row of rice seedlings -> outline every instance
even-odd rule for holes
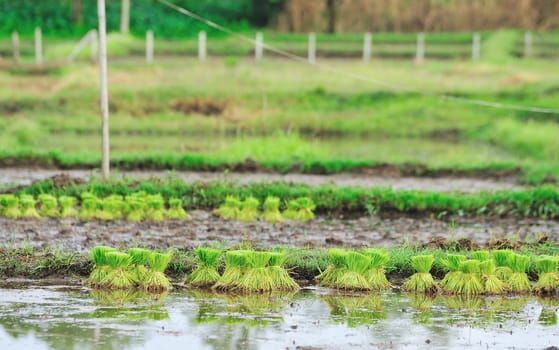
[[[378,249],[366,249],[361,252],[354,251],[350,251],[335,248],[328,250],[328,255],[330,264],[317,278],[321,286],[345,290],[383,291],[391,287],[385,275],[384,267],[389,260],[389,255],[384,250]]]
[[[287,208],[284,212],[280,212],[280,198],[269,195],[263,203],[263,212],[259,213],[260,202],[254,197],[248,197],[242,201],[238,198],[233,196],[226,196],[224,203],[214,212],[219,216],[227,220],[239,220],[245,222],[251,222],[261,218],[268,222],[274,223],[286,220],[307,221],[314,218],[313,212],[316,207],[311,198],[307,197],[303,197],[288,201]]]
[[[120,252],[114,248],[105,246],[97,246],[92,249],[91,256],[94,263],[94,267],[87,281],[88,285],[95,288],[114,289],[126,289],[139,288],[151,292],[160,292],[170,289],[170,283],[164,272],[170,262],[172,257],[172,253],[160,253],[140,248],[133,248],[129,249],[128,253]]]
[[[187,279],[187,283],[196,287],[211,287],[219,290],[248,293],[257,292],[284,291],[292,291],[300,288],[283,266],[286,255],[282,252],[264,252],[245,250],[234,250],[225,252],[225,268],[223,275],[219,275],[217,268],[221,254],[221,250],[200,247],[195,250],[198,257],[198,264],[196,268]]]

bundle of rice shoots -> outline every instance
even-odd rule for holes
[[[35,207],[36,202],[33,196],[29,195],[21,195],[19,199],[20,204],[21,208],[21,217],[32,218],[40,218],[40,216]]]
[[[70,196],[60,196],[58,199],[59,205],[60,203],[61,211],[60,216],[63,218],[71,217],[75,217],[78,216],[78,212],[74,206],[76,205],[77,201],[78,200],[74,197]]]
[[[526,272],[529,264],[530,258],[527,256],[522,255],[513,253],[512,257],[509,262],[509,266],[512,271],[512,273],[507,281],[511,292],[523,293],[531,291],[531,285]]]
[[[385,250],[381,249],[366,249],[364,252],[371,260],[370,266],[364,275],[368,282],[372,290],[378,291],[382,291],[387,289],[391,286],[385,275],[385,266],[390,259],[389,255]]]
[[[443,279],[440,283],[441,288],[446,292],[450,293],[454,293],[458,287],[458,285],[460,282],[460,275],[463,273],[460,269],[460,264],[464,261],[466,257],[462,255],[452,254],[448,254],[445,259],[441,261],[442,264],[448,271]]]
[[[150,256],[152,252],[150,250],[141,248],[131,248],[127,251],[131,258],[131,262],[133,275],[136,282],[140,287],[145,288],[145,282],[147,279],[149,274],[152,273],[147,266],[149,263]]]
[[[165,216],[164,199],[159,193],[155,195],[148,195],[146,199],[147,206],[146,217],[148,220],[155,221],[160,221],[164,220]]]
[[[270,275],[273,281],[274,286],[274,290],[289,291],[293,291],[299,289],[299,285],[295,282],[288,272],[283,266],[283,264],[286,258],[286,254],[282,252],[271,252],[270,255],[269,267],[268,267]]]
[[[144,287],[147,291],[154,292],[161,292],[170,289],[171,285],[168,279],[164,273],[166,269],[171,261],[172,257],[172,252],[165,253],[151,252],[148,260],[151,271],[146,277],[144,283]]]
[[[81,194],[82,204],[79,215],[83,219],[91,219],[96,217],[97,210],[101,208],[101,201],[93,194],[89,192],[85,192]]]
[[[480,262],[477,260],[468,260],[460,263],[459,268],[462,273],[460,275],[454,290],[450,291],[456,294],[466,295],[468,296],[481,294],[484,290],[483,285],[480,279]]]
[[[301,206],[298,199],[294,199],[287,201],[287,208],[282,214],[285,219],[292,220],[297,220],[298,214],[301,208]]]
[[[21,212],[19,206],[19,199],[14,195],[8,194],[10,195],[5,195],[2,197],[3,215],[8,218],[12,219],[16,219],[20,217],[21,217]]]
[[[191,220],[191,216],[183,209],[182,204],[183,203],[182,199],[178,198],[170,198],[169,201],[169,208],[167,212],[167,216],[169,219],[184,220]]]
[[[146,203],[145,196],[136,193],[131,194],[125,197],[126,206],[128,211],[126,216],[127,220],[132,222],[136,222],[144,220],[145,216],[145,211]]]
[[[46,217],[57,217],[59,216],[57,199],[53,196],[48,194],[40,194],[38,198],[40,203],[40,207],[39,212],[41,216]]]
[[[250,196],[244,200],[241,204],[241,209],[238,215],[238,219],[243,222],[250,222],[254,221],[258,219],[258,209],[260,202],[254,197]]]
[[[411,258],[411,264],[416,272],[408,280],[404,285],[405,289],[411,292],[432,294],[436,293],[439,289],[439,287],[435,281],[430,273],[430,271],[434,262],[434,258],[433,255],[419,255]]]
[[[241,201],[237,197],[231,196],[227,196],[224,203],[217,209],[217,214],[222,218],[226,220],[237,219],[241,208]]]
[[[129,254],[115,251],[110,251],[105,253],[105,257],[106,261],[109,266],[109,271],[102,285],[107,287],[110,289],[127,289],[135,287],[135,279],[130,267],[132,260]]]
[[[296,220],[303,221],[308,221],[314,219],[314,212],[313,212],[316,207],[316,206],[310,197],[302,197],[298,199],[299,206],[299,210],[296,215]]]
[[[499,279],[495,272],[496,271],[495,262],[492,260],[486,260],[479,263],[480,270],[485,295],[486,294],[490,294],[495,295],[504,293],[507,289],[506,283]]]
[[[496,274],[499,279],[503,281],[507,281],[512,273],[512,269],[510,267],[510,260],[513,258],[514,252],[510,250],[504,249],[502,250],[497,250],[493,251],[493,258],[495,262],[496,266]]]
[[[272,196],[268,196],[265,201],[263,206],[264,210],[262,217],[265,221],[272,223],[276,223],[282,221],[283,221],[283,217],[279,210],[280,202],[280,198]]]
[[[233,251],[227,251],[225,254],[225,269],[223,274],[212,288],[222,290],[232,290],[236,289],[239,285],[242,278],[244,274],[244,270],[247,265],[247,255],[251,251],[243,250],[235,250]]]
[[[97,246],[92,249],[91,253],[91,257],[94,263],[94,267],[87,281],[87,284],[93,287],[102,287],[105,283],[110,270],[110,267],[106,255],[109,252],[113,252],[116,250],[114,248],[105,246]]]
[[[341,249],[336,248],[328,249],[328,255],[330,263],[328,267],[318,276],[316,278],[321,286],[328,287],[336,287],[336,282],[345,272],[346,268],[346,258],[347,252]]]
[[[244,275],[239,284],[238,290],[244,292],[266,292],[274,290],[275,287],[274,282],[267,267],[272,255],[268,252],[260,252],[252,251],[247,254],[247,268]]]
[[[559,262],[559,258],[554,256],[548,256],[544,255],[544,256],[539,257],[536,263],[539,275],[538,280],[534,287],[534,291],[538,294],[548,294],[555,293],[559,288],[559,274],[558,270]]]
[[[190,275],[187,280],[187,283],[197,287],[209,287],[214,285],[219,280],[220,276],[217,270],[219,259],[221,255],[221,251],[217,249],[201,247],[195,249],[196,254],[198,257],[198,264],[195,270]]]
[[[485,250],[479,250],[471,253],[472,258],[481,262],[481,261],[485,261],[491,259],[491,255],[489,251]]]
[[[103,220],[113,220],[118,219],[123,217],[125,208],[125,203],[123,197],[119,195],[111,195],[101,200],[100,199],[101,208],[99,208],[96,214],[96,218]]]
[[[343,274],[341,274],[334,284],[336,288],[347,290],[371,290],[371,287],[364,275],[367,271],[371,263],[371,258],[358,252],[350,251],[345,255],[346,267]]]

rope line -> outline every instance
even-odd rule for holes
[[[397,84],[395,84],[353,73],[333,67],[315,62],[311,62],[306,58],[272,46],[265,43],[260,43],[264,49],[297,62],[312,66],[319,69],[340,75],[348,78],[381,86],[395,90],[418,93],[419,92],[414,89]],[[466,98],[445,94],[439,94],[419,93],[423,95],[461,103],[493,108],[537,113],[552,114],[559,114],[559,109],[524,106],[497,102]],[[177,5],[167,0],[155,0],[160,3],[182,14],[205,24],[210,27],[228,34],[253,45],[257,44],[255,39],[234,31],[193,12]]]

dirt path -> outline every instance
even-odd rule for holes
[[[96,245],[127,246],[142,245],[161,248],[172,247],[189,247],[216,242],[223,242],[230,246],[243,241],[252,241],[255,246],[270,247],[278,245],[300,247],[359,246],[393,246],[406,241],[421,243],[428,243],[433,237],[454,238],[467,238],[479,244],[487,243],[493,238],[504,237],[523,240],[543,234],[549,237],[557,237],[559,233],[559,222],[551,221],[528,220],[516,221],[511,220],[471,221],[458,222],[452,225],[446,222],[428,219],[397,218],[393,219],[381,219],[377,217],[365,217],[347,220],[320,218],[308,223],[288,222],[274,225],[263,222],[247,224],[235,221],[225,221],[211,216],[207,211],[192,211],[193,221],[168,221],[160,223],[133,223],[121,221],[106,222],[96,221],[84,222],[72,219],[14,220],[0,218],[0,245],[31,245],[37,247],[61,247],[70,252],[79,252],[87,250]]]
[[[311,185],[318,185],[330,183],[340,186],[383,187],[390,187],[401,190],[450,191],[471,192],[492,191],[510,189],[521,189],[521,187],[512,180],[499,181],[490,179],[447,177],[438,178],[412,177],[387,177],[358,174],[315,175],[297,174],[288,174],[284,175],[264,173],[230,173],[226,175],[221,173],[199,172],[182,172],[173,172],[173,176],[188,181],[198,181],[227,180],[242,184],[253,182],[264,182],[281,181]],[[21,168],[5,168],[0,170],[0,185],[12,184],[17,185],[28,185],[34,181],[48,178],[61,173],[60,170]],[[121,176],[143,179],[155,176],[160,177],[169,175],[169,171],[123,171],[114,176]],[[98,176],[98,172],[94,172],[87,170],[70,170],[62,172],[71,176],[86,179],[92,176]]]

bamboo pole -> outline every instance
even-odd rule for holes
[[[100,106],[102,121],[102,174],[104,179],[108,178],[110,174],[109,159],[109,121],[108,98],[107,69],[106,35],[105,1],[106,0],[98,0],[97,3],[98,7],[99,39],[99,62],[100,84]]]

